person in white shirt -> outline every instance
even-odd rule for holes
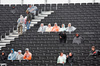
[[[49,23],[47,28],[46,28],[45,32],[51,32],[52,28],[50,23]]]
[[[19,61],[23,60],[23,55],[21,50],[18,50],[17,57],[16,55],[16,60],[20,60]]]
[[[70,33],[71,35],[71,32],[75,31],[77,29],[73,26],[71,26],[71,23],[69,23],[67,29],[66,27],[66,31]]]
[[[47,26],[44,26],[44,24],[42,22],[37,32],[43,32],[41,33],[45,32]]]
[[[63,64],[63,66],[64,66],[64,65],[66,62],[66,55],[61,52],[60,55],[57,60],[57,64]]]

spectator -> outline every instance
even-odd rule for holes
[[[32,14],[32,19],[34,19],[34,16],[37,15],[38,10],[36,6],[28,5],[30,6],[26,9]]]
[[[95,46],[92,46],[91,50],[89,54],[89,56],[94,56],[95,59],[97,55],[98,56],[100,51],[99,50],[95,50]]]
[[[70,65],[71,66],[72,66],[74,61],[73,55],[70,51],[69,55],[67,55],[67,61]]]
[[[62,29],[61,27],[59,31],[61,32],[66,31],[65,24],[62,24]]]
[[[51,32],[52,28],[50,23],[49,23],[47,28],[46,28],[45,32]]]
[[[7,55],[3,50],[2,53],[0,56],[0,61],[3,63],[5,63],[7,59]]]
[[[26,47],[25,52],[23,59],[27,60],[31,60],[32,58],[32,54],[30,53],[28,47],[27,49]]]
[[[67,37],[65,32],[62,33],[61,31],[59,35],[60,43],[64,42],[62,43],[66,43],[66,39]]]
[[[16,60],[20,60],[19,61],[23,60],[23,55],[21,50],[18,50],[17,57],[16,55]]]
[[[15,14],[18,10],[13,6],[11,10],[9,11],[13,14]]]
[[[63,64],[63,66],[66,62],[66,55],[61,52],[60,55],[57,60],[57,64]]]
[[[29,28],[31,23],[32,17],[31,13],[27,10],[26,9],[27,17],[26,23],[27,29],[28,31]]]
[[[21,34],[22,34],[22,30],[25,23],[25,21],[22,15],[19,16],[21,17],[17,20],[18,26],[18,33]]]
[[[71,23],[69,23],[67,29],[66,27],[67,30],[66,31],[70,33],[76,30],[77,29],[73,26],[71,26]]]
[[[45,32],[47,26],[44,26],[44,24],[42,22],[38,30],[38,32]]]
[[[11,61],[16,60],[16,55],[17,53],[13,50],[15,49],[11,49],[11,52],[8,56],[8,60],[13,60]]]
[[[57,23],[55,23],[52,29],[52,32],[58,32],[60,28],[61,27],[57,26]]]
[[[77,33],[73,40],[73,44],[74,43],[80,44],[82,39],[82,37],[78,34]]]

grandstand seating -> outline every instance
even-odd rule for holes
[[[96,3],[95,4],[89,3],[91,4],[82,3],[81,5],[77,3],[78,4],[60,4],[56,5],[56,4],[47,5],[46,10],[52,10],[56,11],[41,21],[29,30],[27,30],[25,34],[21,35],[13,41],[9,42],[11,43],[5,46],[7,47],[3,47],[2,50],[4,50],[7,54],[10,53],[10,49],[13,48],[15,49],[15,51],[19,50],[19,49],[23,51],[22,53],[24,53],[25,48],[29,48],[31,53],[32,53],[32,57],[33,57],[31,61],[27,61],[23,60],[22,62],[16,61],[10,62],[12,61],[7,61],[8,66],[61,66],[63,65],[58,65],[56,61],[57,61],[57,57],[58,57],[60,52],[65,52],[63,53],[68,54],[68,52],[72,52],[74,54],[75,62],[73,65],[74,66],[100,66],[100,57],[96,58],[98,59],[93,59],[92,57],[88,57],[89,52],[91,48],[92,45],[96,46],[96,48],[100,50],[100,44],[99,46],[100,40],[100,20],[100,4]],[[40,25],[40,23],[44,23],[46,25],[49,23],[53,24],[51,25],[53,26],[55,22],[58,23],[59,26],[64,23],[67,26],[68,23],[73,23],[71,24],[77,28],[77,30],[71,34],[68,34],[67,32],[67,40],[66,44],[60,44],[59,42],[59,38],[58,33],[50,32],[52,33],[47,33],[41,34],[43,33],[37,33],[37,31]],[[0,34],[7,33],[4,31],[9,30],[14,28],[12,27],[16,27],[16,21],[18,18],[20,14],[25,15],[25,11],[27,7],[26,5],[20,6],[16,6],[18,9],[18,13],[17,13],[14,15],[9,12],[10,8],[9,6],[2,6],[1,4],[0,9],[0,15],[1,13],[0,20],[2,21],[0,21],[1,30],[0,32],[3,32]],[[80,44],[72,44],[72,41],[75,35],[75,33],[79,33],[82,36],[84,41]],[[45,10],[44,4],[38,5],[37,3],[37,5],[40,9],[39,8],[39,12],[41,12],[41,10]],[[8,28],[10,29],[6,29],[6,28],[10,27]],[[66,66],[66,65],[68,66],[68,64],[64,65]],[[5,28],[3,29],[1,29],[1,28]],[[6,8],[7,10],[4,9]],[[7,25],[8,25],[10,26],[6,26]],[[7,15],[9,16],[6,16]]]

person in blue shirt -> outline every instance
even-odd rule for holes
[[[13,60],[11,61],[16,60],[17,51],[16,53],[13,48],[12,50],[11,48],[11,52],[8,56],[8,60]]]
[[[61,32],[66,31],[65,24],[62,24],[62,29],[61,27],[59,31]]]
[[[32,19],[34,19],[34,16],[38,14],[37,13],[38,10],[36,6],[28,5],[30,6],[26,9],[32,14]]]

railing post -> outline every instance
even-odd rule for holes
[[[21,4],[23,5],[24,0],[21,0]]]
[[[44,11],[46,11],[46,8],[47,0],[45,0]]]
[[[95,3],[95,0],[93,0],[93,3]]]
[[[70,0],[68,0],[68,4],[70,4]]]

